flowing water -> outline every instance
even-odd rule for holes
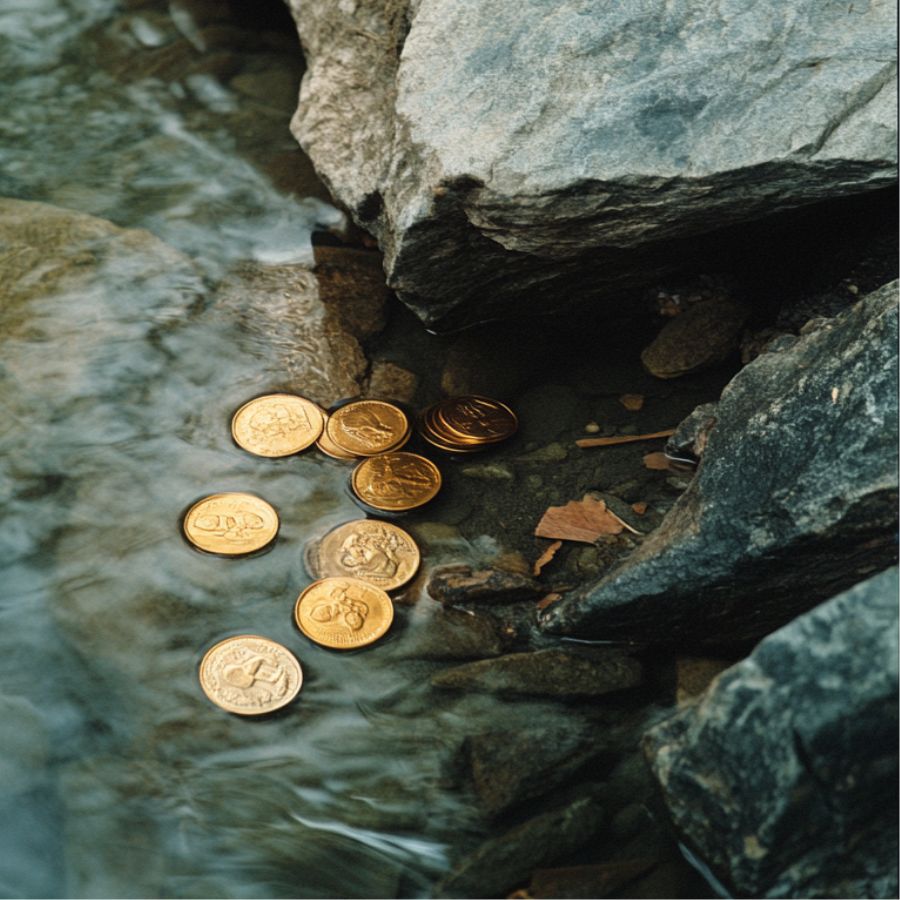
[[[307,284],[293,301],[269,292],[213,289],[238,263],[269,267],[311,262],[311,233],[341,227],[344,216],[329,204],[286,129],[300,74],[296,41],[262,21],[229,21],[225,3],[118,3],[111,0],[7,0],[0,8],[0,195],[18,200],[0,205],[0,271],[4,279],[0,329],[0,495],[2,499],[0,619],[0,893],[4,896],[425,896],[459,851],[476,843],[483,828],[465,794],[448,787],[448,771],[463,736],[486,723],[512,732],[567,715],[559,704],[447,695],[436,698],[427,683],[433,664],[402,660],[397,646],[429,622],[429,601],[401,610],[389,640],[363,652],[336,655],[304,640],[291,623],[292,600],[310,580],[302,565],[305,542],[359,513],[346,492],[347,466],[314,453],[283,460],[262,460],[243,453],[229,440],[229,414],[247,398],[276,387],[299,391],[330,376],[318,353],[322,312]],[[225,715],[203,698],[195,675],[204,650],[228,634],[261,633],[287,645],[300,657],[306,677],[300,701],[276,717],[256,722]],[[200,495],[223,490],[255,491],[278,507],[283,525],[274,550],[254,558],[228,561],[194,552],[180,536],[179,517]],[[431,562],[480,558],[498,549],[492,538],[468,539],[423,515],[414,524]]]

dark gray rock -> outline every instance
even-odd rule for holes
[[[479,805],[489,818],[499,817],[518,805],[551,792],[564,785],[587,766],[591,767],[591,779],[598,780],[607,773],[608,765],[601,764],[609,752],[595,726],[579,718],[570,718],[556,722],[535,721],[531,727],[515,732],[506,730],[471,736],[464,743],[463,751]]]
[[[693,848],[741,896],[792,897],[897,897],[897,779],[898,577],[896,567],[841,594],[763,640],[750,657],[723,673],[700,702],[650,730],[644,739],[647,753],[678,828]]]
[[[454,565],[436,569],[428,582],[427,591],[432,598],[446,605],[455,605],[472,603],[485,604],[501,604],[519,601],[538,599],[546,591],[533,578],[525,574],[497,568],[474,569],[465,565]]]
[[[292,130],[337,199],[380,240],[390,285],[430,325],[443,328],[507,315],[558,309],[579,299],[604,300],[630,285],[646,285],[679,264],[698,236],[780,210],[887,185],[896,179],[895,11],[894,4],[830,4],[809,0],[726,5],[699,2],[598,5],[590,0],[530,0],[498,7],[473,0],[371,0],[365,3],[290,0],[308,65]]]
[[[478,897],[505,896],[507,890],[528,877],[535,869],[567,856],[586,844],[598,835],[604,823],[603,810],[593,798],[585,797],[559,809],[537,816],[486,842],[457,864],[451,872],[434,890],[434,897]]]
[[[526,653],[517,653],[472,663],[447,670],[431,679],[434,686],[440,688],[484,692],[505,695],[527,695],[557,697],[593,697],[638,686],[643,680],[643,669],[640,662],[615,649],[595,651],[589,655],[553,649]]]
[[[776,352],[766,352],[743,369],[723,391],[698,473],[659,527],[622,564],[589,588],[569,595],[539,615],[547,631],[592,636],[701,643],[757,638],[896,559],[897,489],[897,282],[874,292],[850,310]]]

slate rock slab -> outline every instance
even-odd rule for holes
[[[533,652],[508,654],[497,658],[478,661],[446,670],[433,677],[432,684],[439,688],[476,691],[504,695],[525,695],[555,697],[593,697],[637,686],[643,681],[643,668],[640,662],[620,651],[612,649],[596,651],[589,655],[556,649],[548,649]]]
[[[647,732],[644,746],[675,822],[689,844],[739,896],[794,897],[897,897],[898,573],[894,567],[837,596],[766,638],[749,657],[720,675],[702,700]]]
[[[897,282],[872,293],[841,315],[757,358],[740,371],[723,391],[697,474],[658,528],[622,564],[600,580],[552,605],[540,617],[544,629],[583,637],[622,638],[703,644],[759,638],[806,610],[896,560],[898,405],[897,366]]]
[[[537,581],[528,575],[497,568],[483,568],[477,569],[464,565],[452,565],[437,569],[430,578],[427,589],[430,596],[446,605],[467,604],[499,604],[537,599],[544,591]]]
[[[714,4],[702,2],[597,4],[591,0],[532,0],[500,5],[473,0],[290,0],[308,64],[292,129],[332,193],[380,241],[390,286],[430,326],[442,329],[525,312],[546,312],[586,298],[600,303],[629,286],[649,284],[679,264],[702,235],[782,210],[892,184],[896,178],[896,7],[889,3],[832,4],[811,0]]]
[[[503,896],[508,889],[523,881],[537,868],[548,865],[572,853],[596,837],[603,826],[604,818],[603,810],[593,797],[584,797],[557,809],[532,818],[496,837],[488,840],[458,863],[450,873],[434,890],[434,897],[480,897]]]

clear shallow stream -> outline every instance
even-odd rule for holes
[[[343,217],[326,202],[277,187],[265,167],[297,149],[286,128],[291,108],[270,104],[299,83],[298,50],[280,35],[260,30],[235,50],[215,20],[205,35],[185,4],[119,4],[105,0],[13,0],[0,6],[0,195],[77,210],[157,235],[123,235],[67,215],[18,220],[14,210],[0,229],[0,260],[5,282],[0,321],[0,492],[3,516],[0,543],[0,896],[386,896],[423,894],[447,865],[447,846],[473,829],[471,813],[440,785],[443,762],[476,699],[434,707],[425,680],[390,662],[390,642],[354,656],[329,653],[304,640],[291,625],[292,600],[309,580],[301,564],[304,541],[359,513],[346,494],[346,467],[316,454],[277,462],[254,459],[230,443],[229,414],[242,401],[275,385],[303,389],[289,378],[291,346],[277,302],[215,303],[208,286],[236,261],[310,262],[310,231],[339,225]],[[195,676],[203,650],[225,635],[258,632],[285,643],[300,657],[307,679],[299,702],[275,719],[251,722],[224,714],[203,699]],[[179,517],[203,493],[231,489],[254,490],[274,503],[282,515],[282,531],[273,551],[251,560],[224,560],[195,553],[180,537]],[[18,242],[24,228],[37,259]]]

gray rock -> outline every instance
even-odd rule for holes
[[[510,654],[497,658],[471,663],[442,672],[432,679],[432,685],[440,688],[475,691],[507,695],[527,695],[557,697],[593,697],[637,686],[643,681],[643,669],[639,662],[620,651],[612,649],[593,652],[589,655],[555,649],[548,649],[534,652]]]
[[[654,340],[641,354],[642,361],[649,372],[656,377],[666,379],[674,378],[710,367],[723,361],[738,348],[741,331],[748,317],[749,309],[743,304],[727,296],[721,296],[695,305],[668,321]]]
[[[464,610],[451,608],[438,608],[426,619],[413,625],[404,636],[397,649],[398,658],[431,660],[478,659],[500,656],[505,651],[505,643],[493,619]]]
[[[516,732],[500,731],[477,735],[467,738],[463,749],[480,807],[491,819],[501,816],[516,806],[549,793],[564,785],[589,764],[600,762],[607,749],[598,738],[598,731],[583,719],[570,718],[556,722],[535,721],[531,727]],[[606,772],[591,771],[596,780]]]
[[[493,839],[487,841],[458,863],[447,877],[434,888],[434,897],[477,897],[504,896],[507,890],[528,877],[535,869],[549,864],[574,852],[597,836],[604,822],[603,811],[592,797],[584,797],[564,807],[533,818]]]
[[[544,312],[581,299],[604,300],[628,285],[646,285],[677,264],[687,241],[722,227],[816,201],[877,188],[895,181],[895,9],[891,3],[839,5],[806,0],[713,6],[699,1],[598,6],[590,0],[529,0],[500,8],[472,0],[374,0],[364,3],[290,0],[308,64],[292,129],[334,195],[380,240],[390,285],[430,325],[442,328],[522,312]]]
[[[546,630],[588,636],[711,642],[759,637],[896,559],[897,445],[897,283],[874,292],[850,310],[778,352],[766,352],[743,369],[723,391],[699,471],[658,528],[623,563],[599,581],[553,605],[540,615]]]
[[[702,701],[658,725],[645,737],[646,750],[678,828],[696,852],[742,896],[791,897],[897,897],[897,779],[898,577],[896,567],[841,594],[765,639],[749,657],[720,676]]]

